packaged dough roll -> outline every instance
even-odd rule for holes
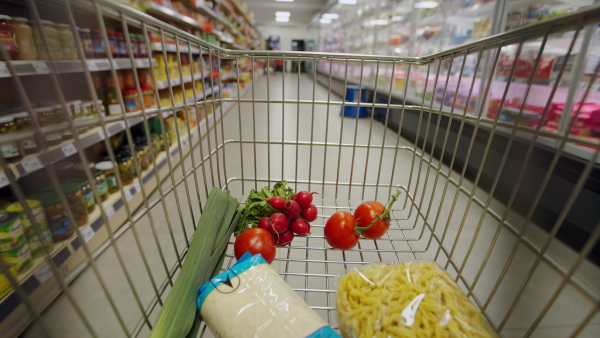
[[[263,337],[334,338],[339,336],[330,326],[299,297],[259,254],[252,256],[248,252],[229,269],[220,274],[199,288],[197,303],[201,316],[215,336],[223,338]]]
[[[368,265],[360,269],[354,268],[340,278],[336,300],[336,307],[341,335],[346,338],[399,337],[498,337],[489,327],[483,315],[466,297],[446,271],[434,262],[421,261],[401,263]]]

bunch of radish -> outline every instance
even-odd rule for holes
[[[262,217],[258,223],[258,227],[267,230],[273,235],[277,246],[289,245],[295,236],[304,236],[310,233],[310,222],[316,221],[318,209],[312,203],[314,192],[302,191],[295,194],[291,199],[287,201],[281,196],[275,196],[266,200],[277,212],[268,217]]]

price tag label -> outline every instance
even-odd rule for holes
[[[76,153],[77,152],[75,147],[73,143],[69,143],[71,144],[68,144],[61,146],[61,148],[65,156],[66,157],[70,156]]]
[[[0,171],[0,188],[8,185],[9,183],[9,181],[4,171]]]
[[[97,71],[98,69],[98,68],[97,64],[93,61],[88,61],[87,64],[89,70],[92,71]]]
[[[81,230],[81,235],[86,243],[88,243],[95,234],[95,233],[92,227],[91,226],[87,226]]]
[[[49,73],[49,69],[47,64],[45,63],[47,62],[33,62],[33,66],[35,70],[38,74],[45,74]]]
[[[125,191],[125,195],[127,202],[130,202],[133,198],[133,194],[132,194],[130,189],[126,190]]]
[[[188,146],[189,144],[189,140],[187,138],[183,138],[181,144],[182,144],[182,148],[184,148]]]
[[[34,156],[34,157],[29,158],[22,161],[21,164],[26,173],[29,173],[40,169],[43,168],[43,164],[41,162],[39,158]]]
[[[115,209],[114,209],[113,205],[112,205],[105,207],[105,211],[108,219],[112,219],[116,213]]]
[[[136,179],[133,184],[133,188],[134,187],[136,192],[140,192],[141,190],[140,182]]]
[[[3,62],[1,65],[0,63],[0,77],[10,77],[11,75],[7,67]]]
[[[40,267],[34,274],[39,283],[42,284],[46,282],[52,275],[52,271],[48,263],[46,263]]]

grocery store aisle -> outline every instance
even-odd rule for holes
[[[498,238],[474,291],[480,301],[487,299],[516,241],[516,237],[504,228],[480,207],[470,203],[468,197],[446,181],[442,174],[447,172],[458,181],[461,176],[442,165],[440,171],[415,156],[411,142],[388,130],[381,123],[368,119],[341,118],[339,106],[309,103],[318,100],[341,100],[335,95],[329,96],[327,89],[314,83],[311,75],[273,74],[261,77],[244,95],[243,99],[308,100],[304,103],[256,102],[226,103],[231,109],[195,151],[162,183],[165,199],[157,201],[158,191],[150,195],[148,200],[159,202],[150,212],[142,216],[132,229],[119,236],[116,246],[123,257],[125,269],[117,262],[115,248],[111,246],[96,259],[96,266],[114,303],[114,309],[107,300],[93,269],[87,269],[69,286],[80,308],[98,336],[124,336],[115,309],[128,331],[133,331],[155,295],[147,268],[159,290],[166,280],[165,265],[170,269],[177,261],[175,252],[182,252],[186,239],[190,237],[199,214],[198,196],[204,201],[207,186],[225,185],[243,203],[250,189],[286,178],[296,191],[307,189],[321,193],[314,198],[320,212],[309,237],[295,239],[290,248],[279,248],[274,266],[294,289],[329,322],[336,326],[334,305],[335,275],[362,262],[384,262],[412,259],[434,259],[439,246],[431,231],[432,226],[438,239],[442,238],[448,254],[453,249],[453,260],[459,268],[464,261],[463,275],[470,283],[475,279],[498,228]],[[376,184],[400,186],[403,193],[395,208],[395,222],[386,238],[376,242],[362,239],[357,250],[345,252],[327,250],[322,228],[328,216],[339,210],[350,210],[364,200],[388,200],[389,188],[375,188]],[[542,260],[513,315],[508,320],[503,336],[521,337],[560,282],[558,272]],[[573,330],[574,320],[590,310],[588,301],[570,284],[560,295],[541,324],[549,335],[561,336]],[[522,246],[489,305],[488,314],[498,324],[512,303],[520,283],[534,261],[536,255]],[[88,336],[84,326],[66,296],[60,296],[44,314],[43,320],[53,336],[68,337]],[[573,252],[561,243],[552,240],[549,250],[551,257],[563,265],[574,259]],[[594,282],[600,280],[600,273],[595,266],[585,264],[575,274],[600,295]],[[224,140],[230,140],[203,166],[191,172],[192,166]],[[547,235],[531,226],[525,237],[540,246]],[[597,315],[582,335],[593,337],[600,326],[600,319]],[[505,209],[492,199],[490,209],[501,215]],[[173,191],[170,187],[185,171],[190,173]],[[127,271],[137,294],[139,306],[123,271]],[[509,213],[508,222],[519,226],[520,217]],[[486,193],[475,188],[474,195],[484,201],[488,198]],[[437,260],[444,268],[447,260],[442,252]],[[446,268],[454,278],[457,269],[451,265]],[[29,329],[27,337],[37,337],[36,329]],[[462,186],[469,191],[473,188],[466,180]],[[146,336],[148,331],[145,327],[139,336]],[[157,306],[150,317],[157,317]],[[230,256],[225,263],[230,265],[233,260]],[[147,260],[141,260],[141,249]]]

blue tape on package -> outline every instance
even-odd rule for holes
[[[340,338],[340,334],[339,336],[331,327],[327,326],[320,329],[305,338]]]

